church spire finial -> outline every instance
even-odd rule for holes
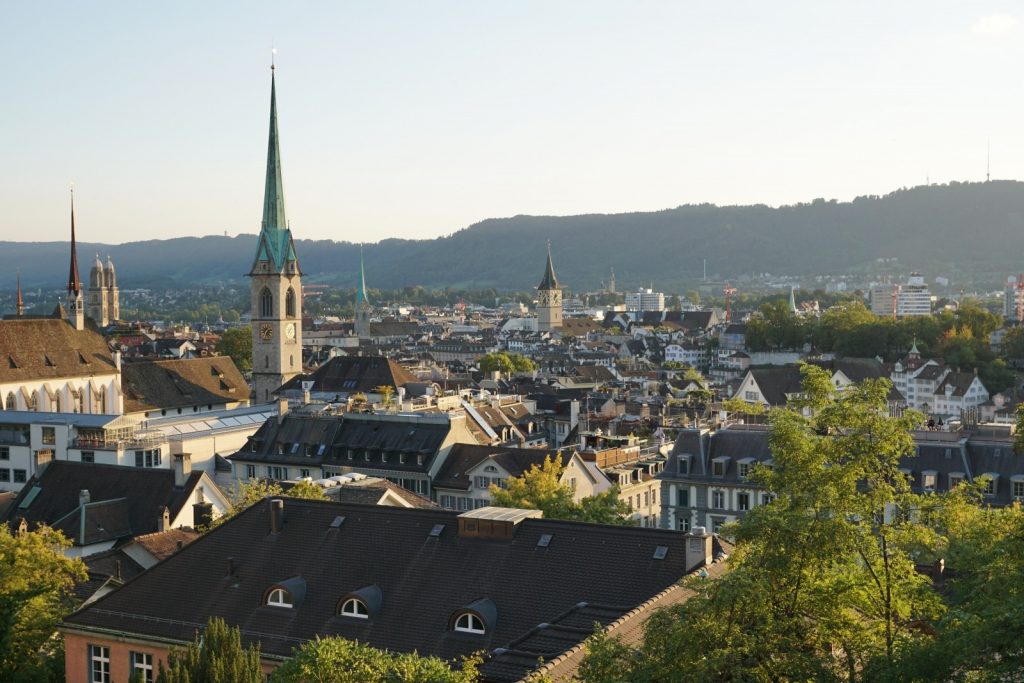
[[[67,289],[70,299],[77,297],[81,291],[81,285],[78,268],[75,227],[74,198],[73,185],[70,190],[71,198],[71,247],[69,277],[68,282]]]

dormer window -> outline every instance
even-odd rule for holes
[[[344,602],[339,613],[344,616],[362,619],[369,619],[369,611],[366,605],[360,600],[352,597]]]
[[[270,606],[289,608],[289,609],[293,607],[293,603],[291,595],[288,592],[281,588],[276,588],[271,590],[267,597],[266,604]]]
[[[466,612],[461,614],[456,618],[453,630],[461,632],[476,634],[485,634],[484,622],[476,615],[471,613]]]

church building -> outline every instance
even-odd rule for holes
[[[101,327],[106,327],[120,319],[119,294],[114,266],[109,255],[105,267],[97,253],[94,265],[90,272],[89,287],[86,308],[87,316]]]
[[[538,289],[537,320],[538,332],[549,332],[561,328],[563,315],[561,287],[555,275],[551,256],[550,243],[549,245],[545,272]]]
[[[302,371],[302,304],[301,273],[286,215],[278,134],[275,73],[272,65],[272,79],[269,136],[262,226],[257,245],[256,254],[249,276],[251,280],[251,312],[253,343],[253,374],[255,402],[270,402],[275,390]]]

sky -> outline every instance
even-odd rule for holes
[[[276,48],[279,117],[286,201],[293,234],[298,238],[375,242],[385,238],[438,238],[490,217],[653,211],[691,203],[782,205],[823,197],[844,200],[921,184],[984,179],[990,149],[992,179],[1024,179],[1024,3],[1007,1],[705,2],[625,0],[277,2],[0,2],[5,95],[0,100],[0,240],[67,240],[68,186],[74,183],[79,240],[112,243],[180,236],[258,232],[261,214],[269,100],[271,46]]]

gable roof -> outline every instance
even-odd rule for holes
[[[787,395],[798,393],[802,390],[802,377],[799,366],[784,366],[782,367],[752,369],[748,371],[755,381],[766,401],[773,406],[781,406],[787,403]]]
[[[241,402],[249,400],[250,391],[247,383],[229,356],[218,356],[201,358],[135,362],[124,364],[122,370],[122,389],[125,399],[125,412],[130,413],[188,406]]]
[[[536,656],[527,662],[501,660],[502,649],[523,641],[542,624],[556,623],[576,629],[560,629],[556,638],[533,641],[543,659],[551,659],[588,637],[594,622],[609,623],[676,583],[686,572],[686,535],[673,531],[535,519],[520,521],[509,540],[459,537],[457,512],[355,505],[285,499],[283,531],[269,534],[270,500],[251,507],[122,587],[65,619],[67,627],[109,629],[144,638],[186,641],[213,615],[239,627],[244,645],[258,641],[265,656],[288,657],[296,646],[317,636],[340,636],[396,652],[417,652],[450,660],[481,650],[495,653],[481,668],[485,681],[514,681],[538,665]],[[367,621],[334,616],[340,598],[371,584],[381,589],[381,610]],[[491,601],[493,624],[483,636],[452,632],[451,616],[481,600]],[[290,610],[260,606],[267,588],[289,577],[303,578],[306,587],[304,603]],[[223,569],[225,557],[235,558],[236,571],[229,577]],[[651,559],[659,545],[668,550],[663,560]],[[538,547],[541,534],[550,535],[550,544]],[[437,525],[443,525],[437,537],[429,533]],[[330,526],[337,517],[344,518],[339,526]]]
[[[461,489],[468,489],[470,483],[467,473],[485,461],[491,458],[513,477],[520,477],[533,466],[541,467],[546,457],[551,457],[565,465],[572,454],[546,449],[496,447],[457,443],[452,446],[444,463],[438,472],[433,483],[434,487]]]
[[[43,523],[63,530],[78,546],[158,531],[160,512],[166,505],[172,520],[178,515],[203,475],[198,470],[191,473],[183,488],[174,487],[174,472],[170,469],[126,467],[58,460],[49,462],[27,482],[2,520],[13,525],[24,518],[31,529]],[[85,489],[89,491],[90,503],[81,506],[78,494]],[[27,499],[29,504],[24,509],[20,507]]]
[[[397,388],[411,382],[419,382],[418,378],[399,364],[382,356],[338,356],[329,360],[311,373],[294,377],[279,388],[278,393],[291,390],[301,390],[303,382],[313,381],[312,393],[340,393],[373,392],[376,387],[385,385]]]
[[[90,326],[78,331],[64,320],[49,318],[8,318],[0,321],[0,383],[22,383],[41,380],[103,375],[111,375],[117,372],[112,355],[102,335]]]

